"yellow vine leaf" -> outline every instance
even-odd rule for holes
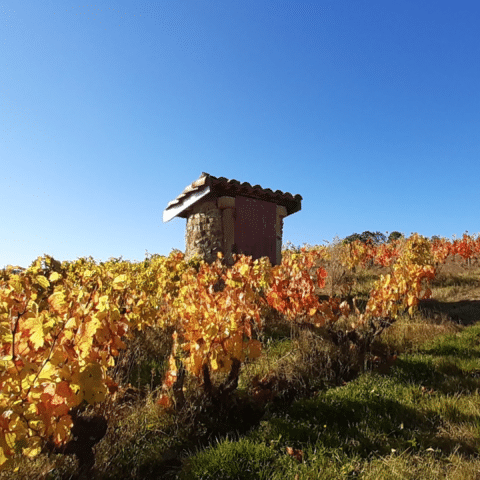
[[[37,350],[44,345],[45,338],[44,334],[42,318],[40,317],[30,317],[25,322],[25,327],[29,332],[29,339]]]
[[[6,456],[4,450],[4,449],[0,444],[0,470],[2,470],[6,466],[9,461],[11,462],[11,459]]]
[[[60,274],[57,272],[52,272],[49,277],[49,281],[53,283],[62,278]]]
[[[79,375],[78,382],[80,389],[80,393],[83,399],[87,401],[89,404],[93,404],[97,402],[102,402],[105,398],[107,393],[107,389],[103,383],[103,373],[100,365],[91,363],[87,365]]]
[[[81,329],[77,333],[78,341],[77,339],[76,345],[80,353],[80,358],[86,358],[91,351],[92,343],[93,345],[94,336],[98,328],[101,324],[100,320],[94,317],[92,320],[82,325]]]
[[[36,436],[34,437],[29,437],[28,442],[29,446],[25,448],[22,449],[22,453],[26,456],[30,458],[32,458],[40,454],[42,449],[42,441],[40,437]]]
[[[73,422],[69,414],[67,414],[60,417],[58,421],[54,427],[54,439],[57,444],[61,444],[70,437],[70,430],[73,425]]]
[[[64,328],[66,329],[70,329],[77,328],[78,324],[78,319],[75,317],[71,317],[65,324]]]
[[[22,283],[18,274],[13,274],[15,275],[11,275],[9,280],[8,282],[12,289],[13,288],[16,293],[20,293],[23,291],[23,287]]]
[[[213,350],[210,362],[213,371],[226,372],[230,370],[233,361],[220,350]]]
[[[191,373],[198,377],[200,373],[202,368],[203,363],[201,354],[197,352],[191,352],[190,356],[186,361],[186,365]]]
[[[47,288],[50,286],[50,283],[46,277],[42,275],[37,275],[36,279],[36,283],[37,283],[46,289]]]
[[[116,290],[121,290],[127,287],[128,277],[126,274],[123,274],[116,277],[113,282],[113,288]]]
[[[51,362],[47,362],[43,367],[41,371],[38,375],[38,379],[40,382],[45,381],[50,381],[56,377],[56,369],[54,365],[53,366]]]
[[[215,338],[219,331],[218,327],[216,324],[212,323],[210,323],[207,328],[206,327],[205,334],[210,338]]]
[[[48,301],[52,309],[59,313],[65,313],[68,307],[68,306],[65,299],[65,293],[62,291],[57,291],[52,294],[48,299]]]
[[[31,386],[32,386],[36,378],[36,374],[28,374],[30,375],[26,375],[21,381],[21,385],[22,389],[27,389]]]
[[[13,432],[6,432],[4,436],[6,445],[8,449],[13,449],[15,445],[17,435]]]
[[[239,269],[240,274],[243,276],[249,271],[249,265],[245,264],[243,264]]]
[[[93,337],[97,331],[102,325],[102,324],[101,320],[97,317],[98,313],[93,317],[93,318],[84,325],[84,337],[88,337],[93,338]]]

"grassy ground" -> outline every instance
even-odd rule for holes
[[[124,358],[119,376],[132,383],[115,401],[103,405],[101,412],[110,419],[108,434],[96,447],[96,479],[146,479],[150,478],[207,479],[433,479],[480,479],[480,321],[480,268],[454,262],[442,267],[433,287],[433,300],[422,303],[420,311],[412,318],[404,316],[380,336],[366,357],[359,357],[354,350],[340,351],[313,332],[294,330],[276,318],[264,337],[265,353],[261,360],[244,366],[237,394],[227,408],[205,403],[193,384],[187,386],[192,400],[179,415],[167,413],[155,403],[155,388],[160,384],[164,358],[155,351],[168,352],[168,345],[154,335],[138,339]],[[33,461],[18,460],[17,471],[3,472],[1,479],[27,478],[62,479],[75,478],[75,462],[70,456],[44,455]],[[352,291],[359,298],[365,297],[380,269],[358,273]]]
[[[480,460],[478,455],[480,444],[479,347],[480,327],[472,326],[458,334],[427,343],[416,353],[401,356],[388,373],[366,372],[346,385],[319,392],[310,398],[295,401],[288,408],[267,414],[257,427],[238,439],[220,439],[187,459],[180,473],[180,478],[232,478],[312,479],[321,478],[407,479],[434,478],[467,479],[480,478]]]

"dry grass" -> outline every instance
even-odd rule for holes
[[[439,457],[438,452],[432,451],[425,455],[414,455],[404,452],[399,454],[393,453],[380,459],[375,459],[362,465],[361,469],[362,473],[361,478],[365,480],[413,480],[424,479],[447,480],[476,480],[480,479],[480,459],[470,459],[457,453],[444,457]]]
[[[450,320],[446,314],[440,315],[433,318],[425,317],[418,313],[411,317],[407,314],[400,316],[398,320],[382,334],[379,340],[374,345],[379,348],[383,347],[389,354],[400,354],[408,352],[416,352],[426,342],[437,336],[456,333],[462,330],[462,326]]]

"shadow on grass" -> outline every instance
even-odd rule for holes
[[[454,360],[442,359],[440,362],[434,363],[433,359],[426,356],[413,357],[397,360],[395,367],[392,371],[392,377],[406,385],[415,385],[424,390],[431,390],[446,395],[452,395],[470,393],[474,393],[480,389],[480,370],[467,371],[458,366]]]
[[[434,318],[443,314],[450,320],[461,325],[472,325],[480,320],[480,300],[464,300],[453,302],[444,302],[433,299],[429,299],[420,301],[420,309],[426,317]]]
[[[406,356],[398,359],[392,372],[392,377],[404,384],[414,384],[438,391],[446,395],[462,394],[466,392],[473,393],[480,389],[480,325],[474,325],[456,334],[436,339],[424,345],[417,354]]]
[[[341,449],[346,455],[358,455],[365,458],[374,453],[382,455],[390,454],[392,448],[402,448],[414,447],[418,443],[417,436],[427,436],[431,430],[433,418],[427,423],[415,410],[396,401],[373,394],[369,399],[355,400],[351,399],[319,398],[300,401],[293,405],[288,415],[280,418],[273,418],[263,423],[259,431],[264,440],[274,441],[280,438],[283,445],[304,448],[306,444],[321,445],[322,448],[333,449]]]
[[[288,446],[301,449],[311,445],[318,449],[326,449],[333,453],[340,450],[343,454],[365,458],[375,455],[389,455],[393,450],[418,452],[432,447],[441,449],[444,454],[448,455],[455,452],[467,455],[478,454],[477,439],[459,438],[441,433],[446,421],[454,422],[459,425],[463,423],[480,426],[480,422],[477,416],[464,413],[454,407],[441,415],[433,409],[418,409],[414,402],[410,405],[394,399],[391,391],[384,396],[382,383],[375,380],[376,376],[372,376],[372,383],[358,381],[358,385],[344,386],[345,392],[337,395],[323,394],[316,398],[300,400],[292,405],[287,415],[275,417],[263,422],[259,428],[252,434],[258,441],[276,443],[281,450]]]

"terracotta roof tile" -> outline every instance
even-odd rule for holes
[[[294,196],[288,192],[283,192],[279,190],[274,191],[269,188],[264,188],[257,184],[253,186],[247,182],[242,183],[235,179],[228,179],[224,177],[215,177],[203,171],[199,178],[186,187],[175,199],[169,202],[164,212],[164,216],[169,209],[180,207],[182,203],[186,202],[188,198],[205,189],[210,188],[210,193],[215,196],[221,195],[234,196],[240,195],[269,201],[286,207],[288,216],[300,210],[302,197],[298,194]],[[186,218],[188,215],[187,211],[180,211],[175,216]]]

